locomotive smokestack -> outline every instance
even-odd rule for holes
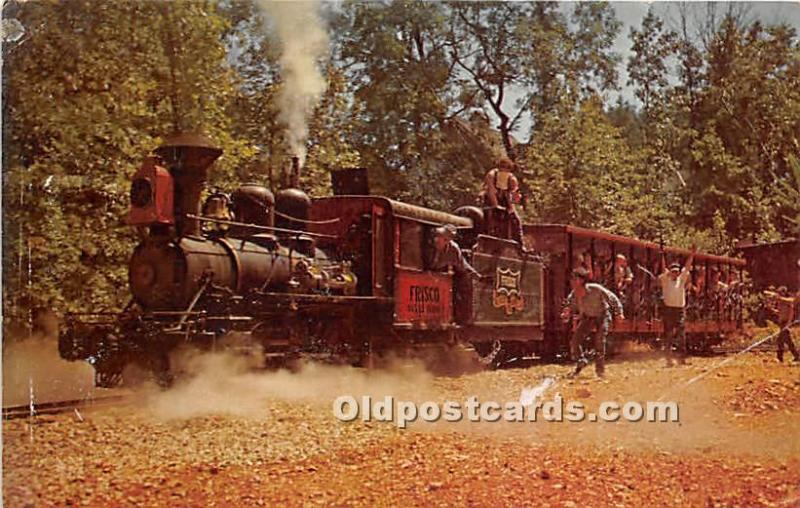
[[[300,173],[301,175],[300,158],[297,156],[293,156],[291,159],[292,163],[291,163],[290,186],[294,188],[299,188],[300,184]]]
[[[208,169],[218,157],[222,154],[222,150],[216,147],[206,138],[198,134],[182,133],[172,137],[154,151],[167,163],[175,182],[175,194],[174,199],[176,232],[178,236],[189,235],[198,235],[200,231],[200,225],[198,220],[185,218],[187,214],[200,215],[200,196],[206,181]]]

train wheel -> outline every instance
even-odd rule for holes
[[[167,388],[171,386],[174,381],[174,377],[171,370],[169,357],[167,353],[155,353],[152,362],[152,369],[155,380],[160,387]]]
[[[263,367],[267,370],[278,370],[282,368],[286,365],[286,349],[283,347],[275,347],[269,348],[265,347],[263,354]]]
[[[154,352],[147,355],[141,360],[132,366],[125,367],[125,381],[126,385],[134,385],[147,380],[155,381],[161,388],[167,388],[171,386],[174,380],[174,375],[171,369],[171,364],[168,354],[164,352]]]
[[[502,343],[501,351],[495,359],[498,368],[519,368],[528,365],[531,357],[533,353],[533,349],[530,345],[523,342],[515,341],[507,341]]]

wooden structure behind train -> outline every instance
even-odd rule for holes
[[[748,272],[752,280],[753,290],[760,291],[784,287],[792,294],[800,292],[800,239],[795,238],[776,242],[760,244],[750,244],[740,245],[736,251],[747,261]]]
[[[756,301],[750,301],[749,313],[757,326],[767,326],[769,321],[781,322],[775,313],[775,297],[780,295],[786,297],[792,295],[800,295],[800,239],[795,238],[776,242],[759,244],[741,244],[736,251],[746,260],[748,271],[751,281],[751,289],[759,295]],[[800,316],[800,298],[796,302],[795,316]]]
[[[59,339],[60,355],[69,360],[87,360],[95,366],[97,385],[117,385],[127,364],[138,363],[168,377],[170,351],[187,343],[203,348],[229,347],[256,350],[268,363],[301,355],[331,357],[356,364],[390,351],[402,352],[426,346],[471,345],[482,357],[496,359],[533,354],[556,357],[567,351],[568,325],[557,320],[572,268],[579,262],[594,262],[596,278],[608,277],[616,254],[625,252],[635,271],[629,295],[625,297],[627,321],[615,325],[612,336],[654,340],[661,332],[653,273],[659,246],[569,226],[543,225],[525,226],[526,250],[510,239],[501,212],[489,214],[492,223],[485,223],[482,209],[466,206],[450,214],[367,194],[363,173],[333,182],[337,196],[311,200],[298,186],[300,166],[295,159],[289,185],[275,194],[259,184],[244,184],[230,195],[210,194],[200,206],[208,170],[222,152],[200,136],[178,134],[143,162],[132,181],[129,223],[143,234],[129,262],[130,305],[116,315],[79,314],[69,316]],[[698,311],[689,313],[689,342],[699,348],[712,344],[740,325],[742,307],[733,300],[723,304],[711,294],[712,277],[741,278],[741,260],[698,254],[695,280],[708,282],[697,294]],[[457,227],[458,241],[471,263],[484,277],[477,281],[430,270],[433,230],[444,224]],[[688,254],[684,251],[666,249],[671,262]]]

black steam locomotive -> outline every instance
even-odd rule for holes
[[[170,377],[169,354],[183,343],[205,348],[232,347],[256,350],[268,364],[300,355],[321,355],[357,363],[390,349],[401,350],[423,343],[452,344],[460,340],[474,341],[486,353],[501,333],[509,340],[526,341],[541,336],[542,264],[522,257],[515,242],[478,234],[474,220],[365,194],[311,200],[298,186],[300,165],[294,158],[289,186],[275,194],[259,184],[244,184],[231,194],[212,194],[200,205],[208,170],[222,152],[201,136],[184,134],[171,138],[146,159],[132,179],[129,222],[143,234],[129,261],[130,304],[119,315],[68,315],[58,343],[63,359],[90,361],[95,367],[97,385],[110,387],[120,382],[126,365],[136,363],[156,372],[165,383]],[[472,257],[477,269],[501,275],[503,285],[496,287],[493,281],[473,285],[455,281],[453,274],[428,271],[426,253],[434,228],[446,224],[459,228],[461,240],[475,246]]]

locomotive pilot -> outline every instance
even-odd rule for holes
[[[603,377],[605,368],[605,360],[606,338],[614,316],[624,321],[624,313],[622,303],[614,293],[599,284],[590,282],[590,272],[584,268],[575,268],[570,281],[572,290],[567,298],[566,305],[561,317],[564,321],[568,321],[571,316],[578,315],[578,326],[570,341],[570,352],[573,359],[578,360],[574,375],[578,374],[591,360],[591,355],[584,351],[579,351],[581,345],[589,337],[593,338],[594,357],[596,372],[599,377]]]
[[[513,173],[516,164],[508,158],[504,157],[499,160],[497,167],[488,171],[485,177],[482,195],[485,207],[492,209],[501,208],[506,210],[507,217],[510,222],[512,239],[518,242],[521,248],[523,235],[521,220],[515,208],[515,204],[521,202],[521,196],[518,179]]]

